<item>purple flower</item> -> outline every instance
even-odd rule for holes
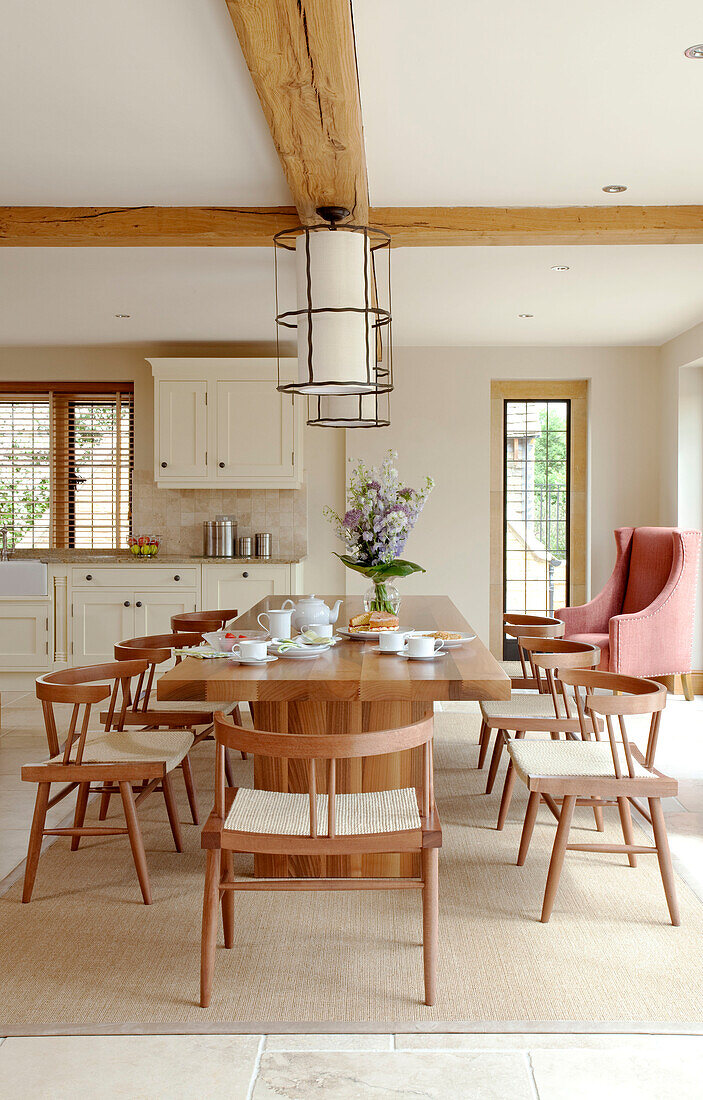
[[[353,529],[359,522],[361,518],[361,511],[358,509],[350,509],[345,514],[343,521],[343,526],[349,530]]]

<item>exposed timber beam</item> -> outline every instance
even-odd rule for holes
[[[371,208],[369,222],[389,232],[394,246],[565,245],[703,244],[703,206],[639,207],[596,207],[532,208],[473,208],[469,207]],[[299,218],[294,208],[193,207],[142,207],[120,208],[0,207],[0,246],[135,246],[270,246],[274,232],[297,225]]]
[[[368,190],[361,108],[356,61],[351,0],[225,0],[302,223],[317,223],[316,206],[341,205],[352,211],[352,221],[362,225],[368,222]]]

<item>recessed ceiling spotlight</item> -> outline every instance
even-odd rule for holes
[[[602,191],[609,194],[621,193],[627,190],[627,186],[623,185],[617,185],[613,184],[602,187]]]
[[[703,59],[703,44],[697,44],[687,48],[684,52],[684,56],[690,59]]]
[[[561,272],[570,271],[570,267],[567,265],[552,265],[551,268],[552,271]]]
[[[521,313],[517,315],[520,318],[533,318],[534,315],[530,313]]]
[[[131,315],[122,313],[118,313],[114,315],[114,317],[120,319],[127,319],[131,317]]]

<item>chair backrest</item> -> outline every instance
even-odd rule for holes
[[[560,672],[563,682],[573,687],[578,712],[582,738],[587,741],[596,727],[596,715],[604,715],[616,777],[622,777],[622,770],[612,718],[617,715],[622,744],[629,776],[635,776],[635,765],[630,738],[627,731],[625,715],[651,714],[645,758],[646,767],[653,767],[656,751],[662,712],[666,704],[667,691],[664,686],[653,680],[607,672],[565,669]]]
[[[317,760],[328,761],[327,777],[328,809],[327,836],[335,837],[336,771],[336,761],[387,754],[422,746],[423,758],[421,793],[422,815],[428,817],[434,809],[433,757],[432,751],[433,721],[431,717],[407,726],[372,732],[341,734],[288,734],[248,729],[237,725],[224,716],[221,711],[214,715],[214,730],[217,743],[215,794],[215,811],[218,816],[224,816],[225,780],[225,749],[231,748],[257,755],[287,760],[294,759],[307,762],[310,809],[310,837],[317,837]]]
[[[36,696],[41,700],[50,755],[57,756],[62,749],[54,707],[56,703],[73,704],[66,739],[63,745],[63,764],[69,764],[72,745],[78,737],[78,746],[72,762],[81,763],[88,731],[92,705],[110,696],[110,701],[104,727],[108,731],[113,724],[119,729],[123,728],[127,707],[129,703],[131,682],[134,677],[142,678],[148,667],[147,661],[131,660],[61,670],[41,676],[36,680]],[[120,690],[122,697],[119,714],[115,717]]]
[[[594,668],[600,663],[601,653],[599,647],[586,643],[556,638],[520,637],[519,642],[522,649],[529,655],[530,663],[534,671],[538,686],[542,690],[541,672],[545,673],[546,689],[551,695],[555,710],[555,717],[575,718],[570,709],[568,696],[561,678],[561,670],[569,668]],[[559,704],[559,694],[561,694],[565,714],[561,716]]]
[[[186,632],[195,630],[212,631],[221,629],[230,621],[239,615],[238,609],[216,609],[209,611],[202,611],[178,614],[171,617],[171,627],[173,631]]]
[[[529,655],[520,645],[520,635],[527,635],[543,638],[550,637],[561,638],[565,631],[565,625],[562,620],[548,616],[540,616],[508,612],[503,615],[504,633],[510,637],[517,639],[519,657],[524,679],[528,680],[537,677],[529,659]]]
[[[170,659],[175,649],[199,645],[203,638],[199,631],[192,631],[191,633],[177,632],[170,634],[147,636],[124,640],[114,645],[114,655],[117,662],[130,661],[137,659],[147,662],[149,666],[146,684],[142,692],[144,677],[140,675],[132,703],[132,708],[135,712],[148,710],[157,665]],[[176,653],[176,663],[180,663],[181,657]]]
[[[670,575],[674,556],[674,529],[662,527],[637,527],[632,536],[628,577],[621,613],[628,614],[640,611],[650,605],[666,585]]]

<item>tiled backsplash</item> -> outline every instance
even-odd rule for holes
[[[132,488],[132,529],[135,534],[156,534],[161,536],[163,549],[166,553],[203,554],[203,522],[221,514],[235,515],[238,522],[238,536],[252,535],[266,530],[272,534],[272,557],[299,558],[307,554],[307,496],[305,488],[297,490],[269,490],[163,489],[156,486],[151,471],[134,470]]]

